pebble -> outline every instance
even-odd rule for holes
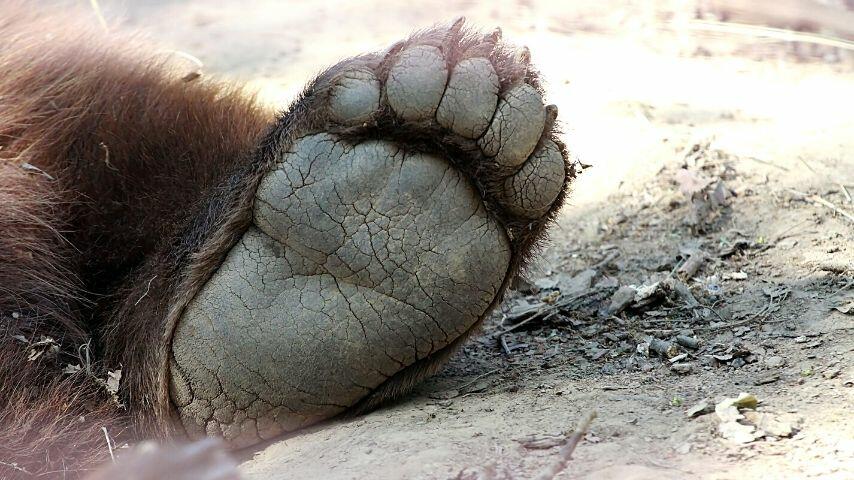
[[[780,356],[771,356],[766,358],[764,362],[766,367],[771,368],[779,368],[785,365],[786,362],[784,357]]]
[[[677,373],[682,374],[686,374],[691,373],[693,368],[691,364],[687,363],[676,363],[671,366],[671,370]]]

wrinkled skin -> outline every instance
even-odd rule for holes
[[[499,300],[505,287],[561,202],[572,171],[552,131],[556,108],[544,106],[535,74],[529,71],[527,51],[513,52],[493,35],[463,34],[460,24],[422,34],[377,55],[368,55],[343,62],[319,78],[308,90],[323,128],[300,130],[275,154],[275,161],[256,190],[251,225],[227,254],[225,260],[185,309],[171,338],[170,396],[188,436],[220,435],[237,447],[244,447],[343,413],[404,376],[412,366],[437,361],[478,325]]]

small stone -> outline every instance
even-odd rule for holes
[[[746,273],[742,271],[738,271],[738,272],[729,273],[725,273],[723,276],[724,279],[733,280],[746,280],[748,277],[747,273]]]
[[[765,358],[764,363],[766,367],[771,368],[779,368],[785,365],[786,361],[784,357],[780,356],[772,356]]]
[[[459,390],[452,389],[450,390],[446,390],[438,392],[432,392],[428,394],[428,398],[440,400],[446,400],[458,397],[460,394]]]
[[[728,421],[719,424],[718,429],[722,437],[738,444],[742,444],[752,442],[762,435],[757,435],[756,428],[751,425],[744,425],[734,421]]]
[[[562,279],[557,284],[563,295],[571,295],[579,293],[590,288],[594,280],[598,277],[599,273],[597,270],[591,269],[587,269],[567,280]]]
[[[637,292],[632,286],[622,286],[612,296],[610,304],[607,310],[607,315],[615,315],[623,311],[634,299]]]
[[[773,383],[780,379],[779,375],[775,373],[765,375],[757,378],[754,382],[755,385],[763,385]]]
[[[850,301],[849,303],[837,305],[834,309],[844,314],[854,314],[854,301]]]
[[[671,366],[671,370],[677,373],[682,374],[688,374],[692,372],[692,365],[688,363],[676,363]]]
[[[784,438],[791,437],[795,431],[794,421],[790,416],[751,411],[747,411],[743,414],[746,421],[756,426],[757,429],[765,434],[780,438]]]

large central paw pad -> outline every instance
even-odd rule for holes
[[[459,25],[426,33],[399,44],[384,55],[370,55],[343,62],[321,76],[280,126],[287,141],[255,193],[254,223],[229,253],[223,264],[186,308],[172,340],[171,396],[181,422],[190,436],[218,435],[244,447],[339,414],[389,385],[414,366],[430,362],[474,328],[500,298],[506,283],[559,205],[571,174],[562,146],[551,137],[556,108],[544,106],[535,73],[529,70],[527,53],[510,50],[494,35],[463,34]]]

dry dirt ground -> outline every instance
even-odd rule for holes
[[[442,372],[405,399],[366,416],[326,424],[247,455],[242,469],[247,479],[347,478],[531,478],[556,459],[561,438],[591,410],[599,415],[560,478],[607,479],[854,478],[854,200],[854,62],[850,53],[741,37],[711,38],[684,27],[686,2],[517,2],[432,1],[409,4],[388,0],[284,3],[269,0],[161,2],[100,1],[108,20],[146,29],[156,41],[202,59],[204,74],[247,81],[266,100],[283,106],[314,72],[342,57],[382,47],[414,29],[461,15],[486,29],[500,24],[507,38],[529,46],[547,81],[548,100],[560,106],[567,144],[586,167],[540,259],[485,328]],[[743,392],[756,395],[758,407],[741,411],[744,419],[724,421],[715,411],[685,413],[703,401],[712,409],[719,401]]]

